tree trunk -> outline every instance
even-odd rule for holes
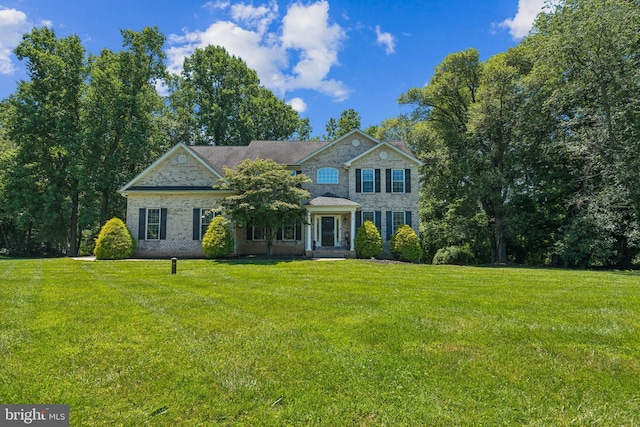
[[[505,234],[504,219],[502,215],[496,215],[494,225],[494,232],[496,251],[496,257],[493,261],[498,264],[507,264],[507,247]]]
[[[70,220],[70,237],[69,239],[70,243],[69,252],[69,256],[77,256],[78,254],[77,237],[78,239],[78,213],[79,197],[77,193],[74,193],[72,197],[72,208]]]

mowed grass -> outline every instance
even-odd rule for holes
[[[0,403],[70,404],[71,426],[123,426],[298,425],[337,426],[566,425],[633,426],[640,425],[640,277],[638,273],[459,267],[376,263],[368,261],[178,261],[178,275],[170,275],[170,260],[93,262],[66,259],[26,260],[0,259]]]

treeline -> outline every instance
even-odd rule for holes
[[[88,55],[77,36],[58,38],[53,30],[43,27],[25,35],[14,53],[25,63],[29,79],[18,82],[16,92],[0,103],[0,253],[12,255],[76,255],[83,244],[91,246],[101,224],[113,216],[124,217],[126,202],[116,191],[177,142],[223,145],[245,145],[254,139],[280,140],[293,138],[307,140],[312,132],[308,119],[301,119],[296,111],[260,84],[257,74],[239,58],[229,55],[223,48],[211,46],[197,50],[184,60],[184,69],[180,75],[167,74],[163,48],[166,38],[155,28],[146,28],[139,32],[122,30],[123,48],[119,53],[105,49],[98,55]],[[163,81],[169,95],[160,96],[156,87]]]
[[[632,0],[566,0],[547,13],[539,14],[531,34],[516,47],[481,62],[477,51],[470,49],[446,56],[426,86],[412,89],[400,96],[399,102],[412,107],[411,113],[384,122],[368,130],[378,139],[406,139],[424,163],[421,201],[422,241],[428,261],[440,250],[472,255],[476,262],[544,264],[572,267],[607,267],[628,268],[639,263],[640,244],[640,2]]]

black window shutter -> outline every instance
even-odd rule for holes
[[[376,193],[380,193],[381,191],[381,170],[379,169],[375,169],[375,191]]]
[[[276,236],[276,240],[282,240],[283,238],[283,231],[281,227],[280,226],[277,230]]]
[[[362,212],[357,210],[355,220],[355,225],[356,231],[361,227],[362,223]],[[355,236],[354,237],[355,239]]]
[[[387,211],[386,214],[386,223],[387,233],[386,232],[387,239],[385,240],[390,240],[392,236],[393,219],[392,218],[392,211]]]
[[[389,193],[392,191],[391,186],[391,178],[392,174],[391,173],[391,169],[386,169],[386,192]]]
[[[199,240],[201,236],[200,235],[200,209],[198,208],[194,208],[193,211],[193,240]]]
[[[247,223],[246,230],[246,240],[249,241],[253,240],[252,231],[252,226],[251,226],[248,224]]]
[[[160,235],[160,239],[162,240],[166,240],[167,217],[167,208],[161,208],[161,214]]]
[[[295,233],[296,237],[294,238],[298,241],[302,240],[302,224],[298,223],[296,224]]]
[[[146,209],[144,208],[140,208],[139,211],[139,225],[138,236],[138,240],[145,240],[146,238]]]
[[[410,211],[406,211],[405,214],[405,223],[411,227],[412,225],[412,212]]]
[[[411,193],[411,169],[407,168],[406,170],[405,168],[405,193]]]
[[[360,193],[361,191],[361,169],[356,169],[356,193]]]
[[[375,211],[374,217],[375,221],[375,224],[379,232],[381,229],[381,221],[382,223],[381,215],[381,211]]]

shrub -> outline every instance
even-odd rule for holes
[[[464,265],[473,264],[475,260],[474,256],[468,245],[462,246],[451,246],[439,249],[433,258],[432,264],[447,264]]]
[[[202,248],[204,253],[207,258],[221,258],[233,254],[235,249],[235,241],[229,225],[229,221],[222,216],[217,216],[212,219],[202,240]]]
[[[408,225],[406,224],[398,228],[397,228],[390,242],[390,249],[393,256],[397,259],[409,262],[418,262],[421,258],[423,253],[420,241],[414,230]]]
[[[105,260],[108,259],[123,259],[132,256],[136,248],[136,242],[131,233],[126,226],[123,221],[118,218],[113,218],[107,221],[100,231],[96,240],[96,244],[94,250],[94,254],[97,259]]]
[[[383,246],[380,232],[374,224],[370,221],[365,221],[358,230],[354,241],[354,245],[357,257],[360,258],[374,258],[380,255]]]

